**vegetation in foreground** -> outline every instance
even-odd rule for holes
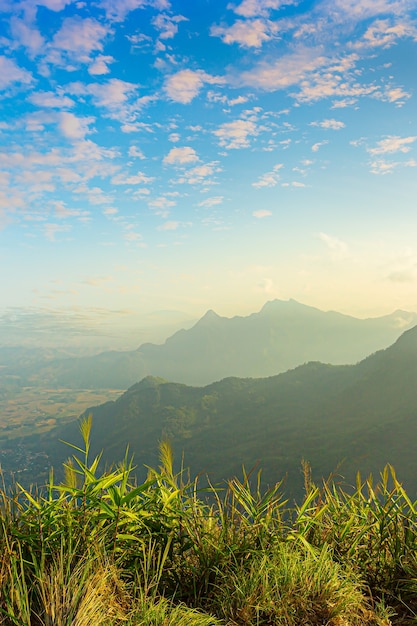
[[[0,624],[7,626],[118,626],[226,626],[382,626],[417,623],[417,502],[412,502],[389,466],[385,468],[377,485],[358,477],[356,488],[347,492],[331,478],[319,488],[310,482],[309,467],[305,466],[305,496],[302,503],[292,508],[281,497],[281,483],[262,493],[257,480],[251,490],[249,476],[230,480],[225,488],[212,488],[208,493],[199,491],[198,480],[185,481],[185,472],[174,475],[170,447],[162,442],[160,452],[161,464],[158,469],[149,469],[147,481],[137,485],[133,478],[133,467],[127,456],[123,465],[99,475],[99,457],[89,459],[90,418],[81,423],[84,447],[75,447],[73,458],[66,463],[66,481],[56,486],[52,477],[46,491],[28,491],[16,484],[14,492],[0,491]]]

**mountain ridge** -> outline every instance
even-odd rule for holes
[[[332,311],[325,311],[291,300],[271,300],[258,311],[247,316],[221,317],[211,309],[190,328],[178,330],[161,344],[145,343],[133,350],[104,352],[98,355],[86,357],[58,359],[25,368],[10,370],[13,375],[22,375],[22,384],[34,385],[46,382],[49,386],[103,388],[127,388],[149,374],[192,385],[204,385],[228,376],[249,377],[263,377],[277,374],[312,360],[336,364],[355,363],[372,353],[391,344],[403,330],[417,323],[417,314],[404,312],[391,314],[380,318],[368,318],[363,320]]]
[[[388,461],[395,467],[399,476],[411,491],[417,491],[417,459],[414,449],[417,431],[417,327],[413,327],[386,349],[374,353],[356,365],[334,365],[310,362],[283,373],[265,378],[249,378],[229,377],[202,387],[196,387],[148,376],[131,387],[118,400],[87,410],[93,417],[93,440],[92,453],[97,454],[104,449],[107,462],[116,462],[123,457],[127,443],[139,466],[157,464],[158,442],[165,437],[171,441],[177,460],[182,458],[193,474],[208,471],[213,481],[220,481],[240,472],[243,463],[249,469],[257,464],[262,467],[264,480],[270,484],[287,475],[289,493],[299,497],[302,491],[301,460],[311,461],[315,481],[336,470],[349,482],[354,483],[356,471],[377,474]],[[76,440],[78,426],[75,422],[53,433],[53,443],[43,440],[49,455],[59,461],[67,451],[57,443],[57,439]]]

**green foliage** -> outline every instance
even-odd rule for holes
[[[309,467],[305,465],[306,491],[303,502],[292,508],[282,497],[282,483],[263,491],[259,474],[230,479],[224,488],[200,489],[198,480],[185,480],[185,472],[175,473],[171,448],[166,441],[161,442],[159,468],[149,468],[147,479],[139,485],[134,478],[134,467],[127,456],[121,465],[100,473],[100,455],[91,457],[90,443],[91,419],[81,423],[82,446],[71,445],[74,455],[66,464],[66,480],[59,485],[51,478],[45,490],[33,491],[16,485],[13,492],[0,491],[0,623],[4,626],[115,626],[123,623],[132,626],[272,626],[386,626],[416,617],[417,565],[417,502],[412,502],[390,466],[385,468],[378,483],[358,477],[356,489],[345,491],[331,478],[319,488],[310,482]]]
[[[102,462],[122,459],[127,444],[141,463],[152,466],[157,464],[158,442],[168,437],[179,462],[183,454],[193,475],[201,472],[209,474],[211,482],[218,482],[239,474],[243,459],[249,468],[260,463],[264,485],[271,484],[286,475],[286,496],[300,501],[303,496],[303,483],[300,462],[303,457],[311,462],[316,482],[339,467],[345,480],[354,483],[357,470],[376,475],[387,462],[393,465],[410,493],[417,493],[417,459],[414,443],[417,432],[417,396],[415,392],[417,377],[417,351],[408,345],[417,346],[417,328],[405,334],[396,344],[354,366],[338,366],[310,363],[280,375],[264,379],[248,379],[228,378],[203,388],[170,383],[151,377],[146,378],[132,387],[113,403],[108,403],[92,409],[94,424],[92,451],[94,455],[105,449]],[[67,453],[66,447],[57,444],[57,438],[76,442],[78,425],[75,422],[33,441],[32,450],[41,448],[49,455],[52,465],[60,466]],[[138,481],[146,477],[138,471]],[[180,466],[178,462],[174,469],[179,472]]]

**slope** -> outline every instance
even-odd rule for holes
[[[156,463],[158,442],[166,436],[172,443],[179,464],[183,456],[192,473],[207,471],[215,482],[240,472],[243,463],[248,469],[258,463],[263,469],[264,480],[270,484],[288,474],[288,492],[299,495],[302,488],[301,459],[311,461],[316,481],[335,470],[340,471],[346,480],[353,481],[356,471],[377,472],[388,462],[393,464],[409,488],[416,492],[417,460],[414,450],[417,431],[417,326],[403,334],[395,344],[353,366],[332,366],[313,362],[274,377],[259,379],[228,378],[204,387],[192,387],[148,377],[132,387],[116,401],[91,409],[93,417],[93,454],[105,449],[105,459],[110,462],[121,459],[128,444],[139,466]],[[55,443],[57,438],[72,441],[77,438],[77,425],[73,424],[56,433],[53,443],[43,442],[50,457],[58,461],[67,451]]]
[[[228,376],[247,377],[262,377],[274,375],[309,361],[318,361],[335,364],[355,363],[369,354],[391,344],[403,330],[417,323],[417,314],[398,311],[388,316],[363,320],[333,312],[324,312],[292,300],[286,301],[275,300],[266,304],[260,312],[244,317],[224,318],[209,310],[191,329],[178,331],[161,345],[143,344],[138,350],[125,352],[108,352],[89,358],[54,360],[47,367],[33,368],[24,372],[28,385],[45,384],[68,387],[91,387],[127,388],[147,375],[160,376],[172,381],[195,385],[205,385]]]

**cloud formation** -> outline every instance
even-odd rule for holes
[[[238,20],[231,26],[213,26],[211,29],[211,35],[220,37],[224,43],[229,44],[237,43],[244,47],[249,47],[260,48],[264,42],[268,41],[277,31],[277,26],[271,22],[258,19],[248,21]]]
[[[284,165],[280,163],[275,165],[271,171],[264,174],[260,176],[258,180],[252,184],[252,186],[259,189],[265,187],[273,187],[277,185],[280,176],[279,172]]]
[[[193,148],[189,146],[180,147],[172,148],[167,155],[162,159],[165,164],[177,165],[181,165],[195,162],[199,160],[198,156]]]
[[[339,130],[345,127],[345,123],[339,120],[331,119],[326,119],[319,122],[312,122],[311,125],[313,126],[317,126],[327,130],[329,129],[334,130]]]
[[[246,148],[250,146],[250,138],[256,136],[259,132],[255,122],[250,120],[241,119],[230,122],[224,123],[217,129],[212,132],[218,139],[220,146],[224,147],[228,150]]]
[[[272,211],[264,209],[260,209],[259,210],[255,210],[252,214],[255,218],[260,219],[271,216],[272,215]]]
[[[412,144],[417,140],[417,136],[402,137],[396,136],[391,136],[379,141],[375,147],[368,149],[368,152],[373,155],[377,155],[381,154],[401,152],[404,153],[410,152]]]
[[[22,298],[24,290],[36,294],[36,280],[24,269],[54,249],[54,260],[36,270],[52,280],[69,271],[63,255],[69,252],[75,260],[71,273],[77,273],[77,264],[88,267],[87,275],[113,277],[113,294],[147,305],[148,300],[121,280],[110,263],[132,268],[131,284],[140,284],[140,293],[161,302],[155,291],[173,293],[173,284],[193,284],[194,296],[185,296],[186,303],[203,303],[218,287],[236,273],[235,260],[253,255],[253,264],[263,268],[254,284],[264,279],[262,294],[275,292],[274,284],[290,291],[296,283],[301,293],[311,287],[311,273],[336,266],[353,276],[352,254],[345,241],[330,233],[346,233],[353,239],[357,215],[363,239],[372,240],[376,220],[367,219],[367,212],[378,206],[378,228],[382,237],[406,240],[414,230],[414,181],[417,164],[417,134],[414,121],[417,78],[410,65],[417,46],[416,6],[409,0],[222,0],[205,3],[203,12],[191,3],[173,3],[168,0],[98,0],[90,3],[71,0],[0,0],[0,196],[1,258],[18,272],[8,289],[10,298]],[[402,288],[410,283],[400,278],[409,267],[399,264],[374,273],[386,284]],[[74,285],[48,292],[55,301],[77,297],[98,286],[73,280]],[[221,269],[204,266],[207,250],[216,249]],[[234,300],[234,284],[231,277],[224,298]],[[260,238],[248,246],[252,228],[256,228]],[[290,265],[291,280],[278,271]],[[172,247],[181,245],[181,256]]]
[[[185,104],[190,103],[199,93],[205,84],[220,84],[224,83],[224,78],[213,76],[202,70],[198,70],[194,71],[189,69],[184,69],[168,77],[165,82],[164,88],[167,95],[171,100]]]

